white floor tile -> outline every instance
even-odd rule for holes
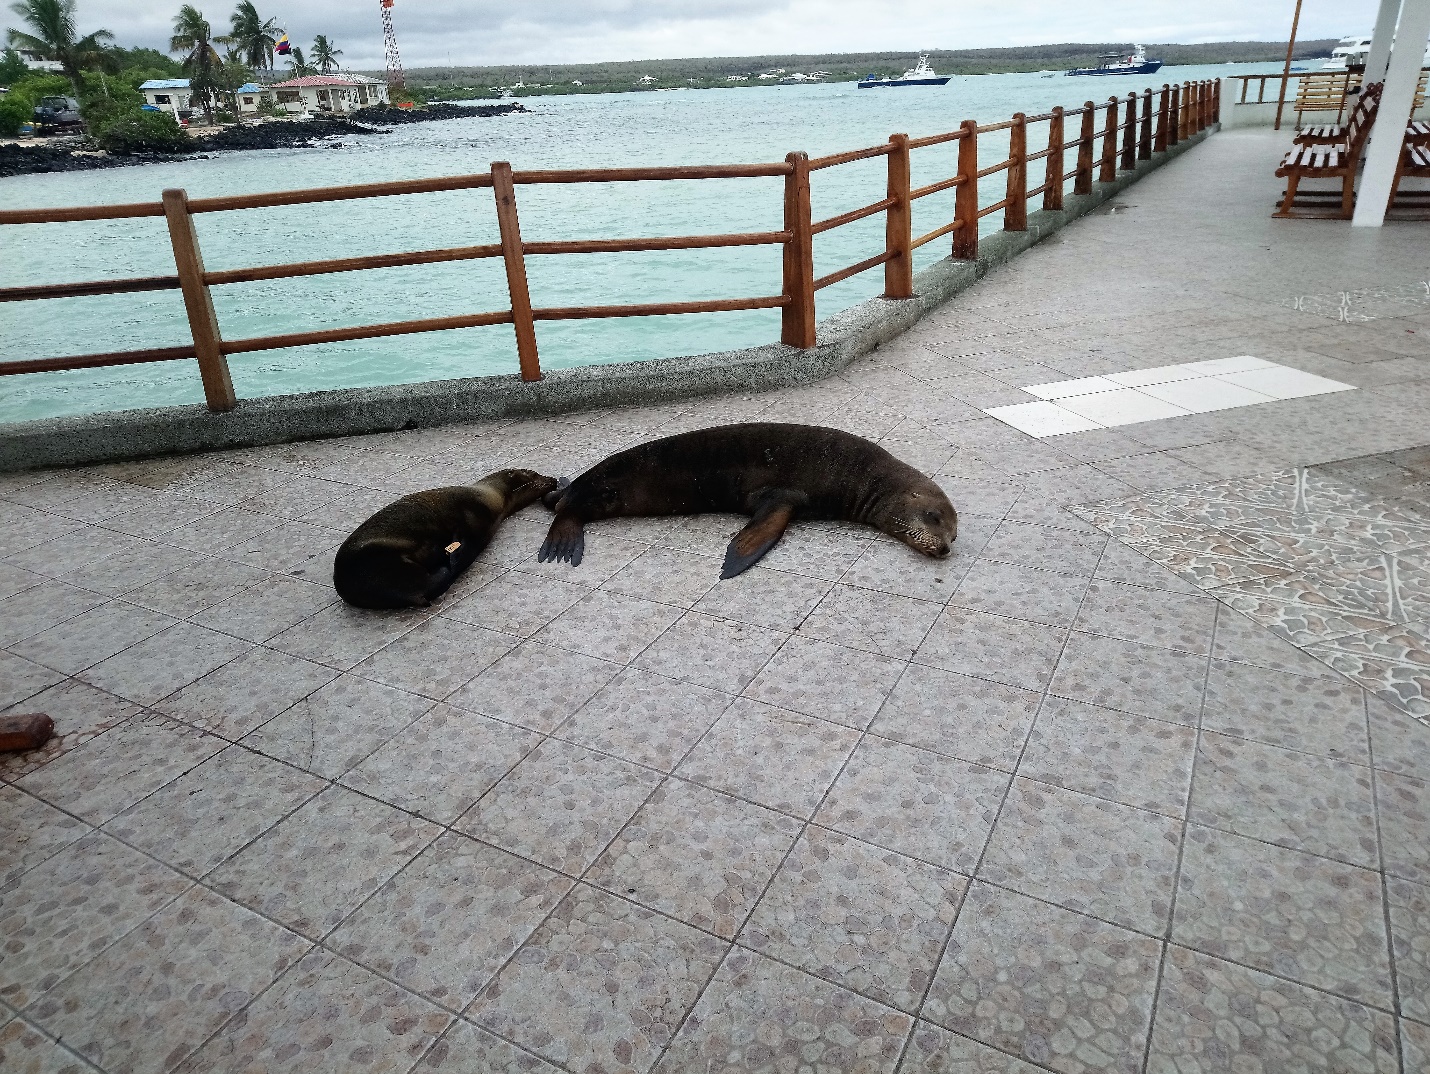
[[[1060,400],[1059,405],[1105,427],[1118,426],[1185,415],[1191,412],[1183,408],[1153,397],[1137,389],[1122,389],[1117,391],[1104,392]]]
[[[1354,386],[1283,366],[1273,367],[1229,374],[1216,378],[1267,395],[1274,399],[1286,399],[1349,390],[1353,390]]]
[[[1147,386],[1139,390],[1153,397],[1183,408],[1195,414],[1245,406],[1272,401],[1272,396],[1251,390],[1220,377],[1203,377],[1195,379]]]
[[[1271,367],[1275,364],[1252,356],[1236,356],[1227,358],[1190,363],[1186,367],[1201,373],[1209,375],[1237,373]]]
[[[1106,379],[1125,387],[1140,387],[1207,376],[1210,374],[1187,365],[1171,365],[1106,375]]]
[[[984,412],[1020,430],[1038,438],[1066,433],[1086,431],[1102,427],[1097,422],[1074,413],[1051,401],[1041,401],[990,408]]]
[[[1043,399],[1056,399],[1119,389],[1120,385],[1109,378],[1094,376],[1059,382],[1048,383],[1024,387],[1022,390]]]

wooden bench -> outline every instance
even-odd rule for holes
[[[1349,121],[1345,124],[1333,124],[1317,125],[1304,128],[1292,139],[1297,145],[1335,144],[1344,142],[1351,131],[1360,124],[1366,122],[1368,117],[1372,117],[1383,87],[1383,83],[1375,83],[1365,87],[1363,91],[1356,95],[1356,102],[1352,109]]]
[[[1403,177],[1430,178],[1430,129],[1423,136],[1415,139],[1408,135],[1395,176],[1387,205],[1387,210],[1395,205],[1401,181]],[[1430,191],[1408,191],[1404,197],[1406,207],[1423,208],[1430,199]],[[1422,123],[1419,125],[1430,128],[1430,124]]]
[[[1356,106],[1339,140],[1327,143],[1295,144],[1285,156],[1275,174],[1288,180],[1284,197],[1273,217],[1290,218],[1298,215],[1321,217],[1329,215],[1325,212],[1295,213],[1298,187],[1302,179],[1341,179],[1339,218],[1350,219],[1354,208],[1354,183],[1363,147],[1375,120],[1379,104],[1379,94],[1368,87],[1364,107]]]
[[[1297,111],[1297,128],[1301,126],[1302,112],[1315,112],[1336,111],[1336,124],[1341,122],[1348,92],[1359,83],[1360,76],[1349,72],[1320,74],[1316,73],[1302,75],[1298,82],[1293,108]]]

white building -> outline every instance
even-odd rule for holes
[[[372,105],[389,103],[387,83],[369,76],[343,74],[339,76],[317,75],[299,77],[274,84],[268,88],[275,96],[278,107],[291,114],[332,113],[347,113]]]
[[[63,73],[63,65],[57,61],[45,59],[40,53],[26,49],[17,49],[19,54],[28,70],[51,73]]]
[[[191,96],[189,79],[155,79],[146,81],[140,85],[139,89],[144,96],[147,104],[156,107],[177,117],[180,111],[187,111],[191,109]]]

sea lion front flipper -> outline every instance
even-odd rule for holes
[[[562,497],[571,483],[571,478],[562,476],[557,482],[556,487],[542,496],[541,500],[544,506],[552,510],[556,510]]]
[[[579,566],[582,560],[584,551],[584,524],[576,515],[566,514],[558,514],[551,526],[546,539],[540,549],[538,555],[539,562],[568,560],[574,566]]]
[[[735,577],[756,563],[779,541],[796,512],[809,499],[804,493],[791,490],[774,490],[763,497],[758,504],[749,523],[737,533],[728,545],[720,577],[726,579]]]

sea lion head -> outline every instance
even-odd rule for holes
[[[506,469],[488,475],[474,486],[480,491],[485,490],[502,498],[502,515],[509,515],[524,508],[556,488],[557,479],[526,469]]]
[[[929,478],[921,477],[885,497],[879,505],[876,517],[870,520],[880,529],[921,553],[934,558],[943,558],[949,555],[957,535],[957,512],[941,488]]]

